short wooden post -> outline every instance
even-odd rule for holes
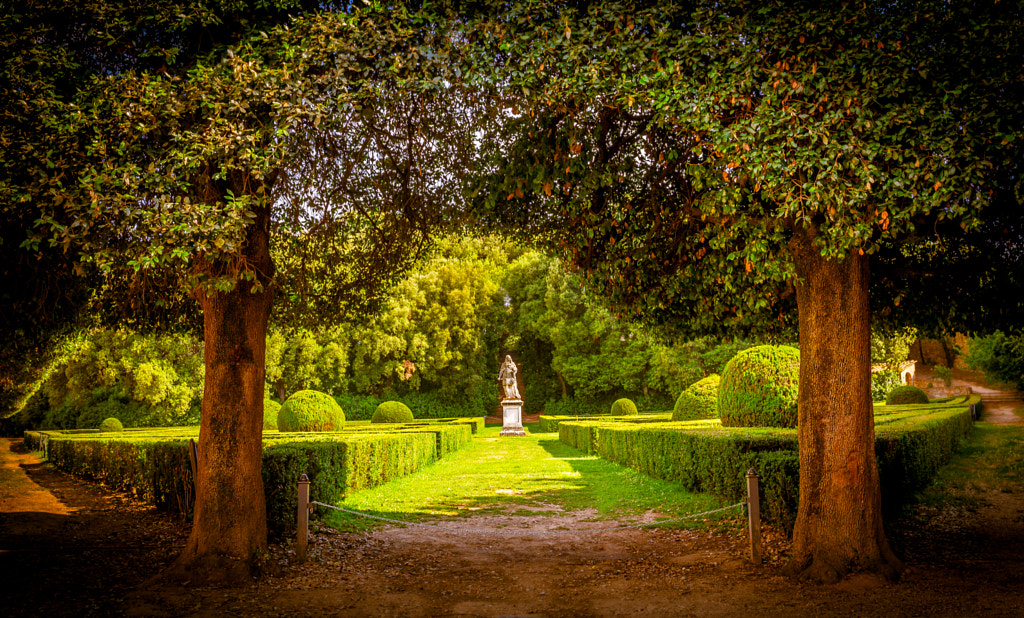
[[[302,474],[299,479],[298,488],[297,534],[297,542],[296,547],[297,559],[301,562],[305,562],[307,558],[309,507],[309,481],[306,474]]]
[[[762,563],[761,546],[761,531],[759,505],[759,495],[758,476],[755,470],[751,468],[746,475],[748,495],[747,499],[749,532],[751,551],[751,559],[754,564],[758,565]]]
[[[197,487],[198,448],[197,443],[194,439],[190,438],[188,449],[189,462],[194,486]]]

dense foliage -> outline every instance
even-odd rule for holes
[[[49,364],[38,384],[36,393],[26,401],[15,420],[24,428],[94,428],[106,417],[113,416],[129,427],[185,425],[198,423],[203,381],[202,345],[189,335],[163,335],[145,336],[132,331],[104,329],[78,337],[67,351]]]
[[[626,394],[644,411],[669,409],[674,396],[752,344],[701,339],[679,343],[618,319],[602,301],[588,292],[579,276],[565,271],[561,261],[495,237],[451,236],[439,239],[431,253],[382,297],[382,314],[358,314],[313,328],[272,326],[267,338],[264,428],[276,426],[276,404],[296,391],[311,389],[330,394],[342,405],[348,419],[370,420],[378,404],[388,400],[402,401],[423,418],[486,415],[496,407],[496,359],[503,350],[517,355],[528,409],[553,414],[592,414],[605,412],[614,400]],[[196,424],[202,388],[203,342],[195,335],[152,335],[124,329],[82,332],[63,355],[46,365],[38,396],[17,407],[19,424],[7,430],[13,434],[41,427],[78,427],[77,418],[99,393],[97,378],[111,373],[97,358],[117,358],[124,384],[134,384],[135,366],[148,363],[163,372],[157,383],[170,381],[173,393],[192,401],[188,414],[155,416],[152,410],[155,395],[143,389],[123,388],[124,397],[104,399],[106,413],[118,416],[127,426]],[[66,385],[64,401],[45,397],[71,376],[80,376]]]
[[[263,430],[274,430],[278,429],[278,420],[281,407],[281,404],[271,399],[265,399],[263,406]]]
[[[881,366],[881,371],[873,371],[871,382],[873,401],[884,401],[887,394],[894,388],[902,384],[901,369],[902,363],[908,359],[911,346],[918,335],[917,329],[912,327],[894,328],[885,329],[873,326],[871,336],[871,358],[872,364]]]
[[[1024,390],[1024,333],[1018,332],[1005,333],[1001,331],[997,331],[989,335],[971,339],[965,361],[971,368],[984,371],[989,377],[999,381],[1015,385],[1019,390]]]
[[[800,358],[800,352],[792,347],[767,345],[750,348],[739,353],[727,364],[722,375],[718,389],[717,412],[723,426],[741,427],[796,427]]]
[[[891,390],[887,395],[885,399],[886,405],[894,405],[923,404],[928,403],[929,399],[927,394],[919,388],[911,385],[901,385]]]
[[[413,421],[414,417],[410,408],[401,402],[393,401],[388,401],[380,404],[375,411],[371,419],[371,423],[405,423]]]
[[[717,402],[721,376],[717,374],[712,374],[689,386],[680,394],[675,403],[673,410],[672,421],[678,421],[718,418]]]
[[[336,431],[343,428],[346,420],[344,412],[335,400],[328,395],[317,391],[304,390],[292,394],[281,407],[278,416],[278,429],[283,432],[330,431]]]
[[[667,409],[678,393],[697,380],[717,370],[737,352],[751,344],[742,342],[725,343],[708,339],[676,341],[620,318],[602,299],[591,291],[579,274],[568,271],[563,261],[537,252],[528,252],[510,265],[505,283],[511,306],[511,330],[516,339],[508,346],[518,350],[522,375],[528,386],[524,394],[526,409],[553,414],[591,413],[593,408],[604,408],[617,397],[627,393],[644,409]]]

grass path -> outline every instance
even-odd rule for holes
[[[958,453],[939,471],[933,484],[921,494],[921,502],[927,505],[955,504],[975,509],[986,502],[986,496],[994,492],[1019,495],[1024,493],[1024,425],[995,424],[990,422],[981,421],[975,423],[968,438],[964,441]]]
[[[381,516],[408,521],[471,516],[475,514],[552,515],[587,510],[589,518],[633,521],[638,516],[652,511],[671,519],[722,506],[727,503],[713,496],[691,493],[677,484],[651,478],[638,472],[581,452],[560,442],[556,433],[537,433],[538,424],[526,424],[526,437],[499,437],[500,426],[487,427],[465,448],[413,475],[373,488],[353,493],[337,506]],[[374,525],[373,521],[332,511],[326,518],[328,525],[346,531],[362,530]],[[725,513],[734,517],[739,510]]]

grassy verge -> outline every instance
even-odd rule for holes
[[[933,484],[920,494],[920,503],[930,506],[954,505],[973,510],[985,504],[984,492],[993,491],[1014,493],[1024,491],[1024,425],[1004,425],[985,422],[976,422],[969,437],[963,443],[959,452],[953,456],[948,464],[939,471]]]
[[[489,427],[474,436],[470,445],[416,474],[374,488],[352,493],[339,506],[384,517],[408,521],[466,517],[481,513],[531,516],[561,514],[593,508],[593,518],[631,521],[637,516],[653,510],[670,520],[727,504],[714,496],[691,493],[677,484],[652,478],[638,472],[581,452],[560,442],[556,433],[539,433],[539,424],[526,424],[527,437],[498,437],[499,427]],[[324,520],[328,525],[346,531],[364,530],[381,524],[372,520],[332,511]],[[733,518],[741,512],[737,509],[715,517]]]

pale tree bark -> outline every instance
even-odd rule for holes
[[[798,425],[800,467],[800,497],[789,573],[807,579],[833,583],[850,571],[875,571],[891,579],[897,576],[902,566],[891,550],[883,530],[880,487],[874,444],[874,423],[870,385],[870,319],[868,293],[868,256],[854,254],[842,260],[824,258],[813,244],[813,232],[798,230],[790,244],[799,280],[796,286],[798,304],[801,363],[799,380]]]
[[[192,530],[185,549],[167,573],[168,577],[206,583],[245,581],[261,569],[267,551],[267,530],[265,500],[261,472],[266,333],[272,300],[269,281],[274,271],[269,251],[269,207],[254,208],[258,218],[247,230],[243,256],[248,265],[259,273],[257,278],[265,285],[261,291],[253,292],[253,282],[241,280],[231,292],[207,295],[198,289],[195,294],[203,309],[205,341],[205,381],[199,442],[196,498]]]

